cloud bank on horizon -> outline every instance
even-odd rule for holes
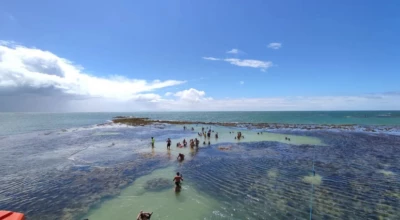
[[[207,95],[206,92],[187,86],[187,79],[152,80],[126,78],[121,75],[111,75],[107,77],[100,77],[86,73],[84,68],[49,51],[27,47],[8,42],[3,42],[0,46],[0,103],[1,101],[0,111],[164,111],[173,110],[178,111],[259,110],[359,110],[400,109],[400,93],[395,92],[379,94],[369,94],[357,96],[318,96],[306,97],[300,96],[265,98],[222,98],[216,99]],[[223,61],[235,66],[257,68],[264,70],[273,66],[271,61],[266,61],[232,58],[223,59],[211,57],[203,57],[203,59],[213,61]],[[174,92],[173,88],[185,86],[187,88]],[[245,88],[244,81],[240,81],[241,88]],[[164,89],[170,89],[170,91],[161,93]],[[228,52],[235,53],[234,49]]]

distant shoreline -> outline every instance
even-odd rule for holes
[[[346,124],[339,125],[335,124],[297,124],[275,123],[257,123],[235,122],[212,122],[190,121],[159,120],[152,119],[148,118],[132,117],[121,116],[117,116],[112,119],[112,123],[119,124],[124,124],[130,126],[144,126],[154,124],[163,124],[186,125],[191,125],[195,124],[204,125],[213,125],[229,127],[240,127],[250,129],[276,130],[332,130],[343,131],[364,132],[383,133],[400,134],[400,126],[386,125],[368,125]]]

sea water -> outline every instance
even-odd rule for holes
[[[37,113],[24,115],[24,119],[18,127],[23,127],[24,123],[32,124],[29,129],[20,129],[1,136],[0,147],[4,156],[0,163],[0,209],[4,209],[25,212],[30,219],[126,219],[135,218],[140,210],[154,212],[153,219],[309,219],[310,215],[314,219],[397,219],[400,215],[399,153],[400,137],[394,135],[359,132],[303,131],[289,130],[273,133],[257,130],[211,126],[213,136],[203,145],[204,138],[197,135],[203,126],[206,130],[209,125],[186,125],[196,131],[183,130],[182,126],[168,125],[154,125],[139,127],[116,125],[94,126],[90,123],[102,123],[113,118],[109,113],[88,114],[52,115],[38,114],[50,121],[60,117],[65,119],[45,125],[42,121],[33,122]],[[175,193],[172,180],[177,171],[182,172],[185,179],[181,193]],[[195,138],[200,138],[200,148],[177,148],[176,143]],[[183,153],[187,156],[181,164],[176,161],[177,153]],[[239,140],[233,139],[239,130],[246,138]],[[166,138],[172,138],[171,150],[166,149]],[[150,137],[156,138],[155,149],[150,146]],[[173,121],[173,116],[162,118]],[[219,139],[214,137],[218,131]],[[18,119],[13,122],[19,124]]]
[[[145,117],[162,120],[196,121],[207,122],[235,122],[258,123],[275,123],[298,124],[348,124],[371,125],[400,125],[400,111],[299,111],[273,111],[271,112],[146,112],[104,113],[0,113],[0,135],[7,134],[22,133],[32,131],[58,129],[86,126],[95,124],[104,123],[116,116],[128,116]]]

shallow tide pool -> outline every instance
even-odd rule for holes
[[[311,213],[312,219],[396,219],[400,217],[400,150],[400,137],[394,135],[321,131],[274,133],[218,126],[212,126],[212,137],[203,145],[204,138],[197,135],[202,126],[186,125],[189,129],[194,126],[195,131],[183,130],[183,126],[164,125],[141,127],[105,126],[30,133],[6,136],[0,140],[2,151],[6,156],[0,162],[0,166],[6,168],[0,170],[0,190],[0,208],[23,212],[32,220],[81,220],[85,218],[92,220],[110,219],[117,220],[135,219],[140,210],[154,212],[153,219],[309,219]],[[182,191],[175,194],[172,179],[177,171],[182,172],[184,179]],[[176,143],[196,138],[200,139],[200,148],[177,148]],[[185,160],[181,164],[175,160],[179,153],[185,154]],[[233,138],[239,130],[246,137],[240,141]],[[172,140],[171,150],[166,149],[166,140],[169,136]],[[151,136],[156,138],[155,148],[151,148]],[[218,131],[219,139],[214,137]]]

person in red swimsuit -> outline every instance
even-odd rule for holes
[[[182,175],[178,172],[177,171],[176,175],[173,180],[175,182],[176,188],[180,188],[181,186],[180,187],[181,181],[183,181],[183,179]]]

